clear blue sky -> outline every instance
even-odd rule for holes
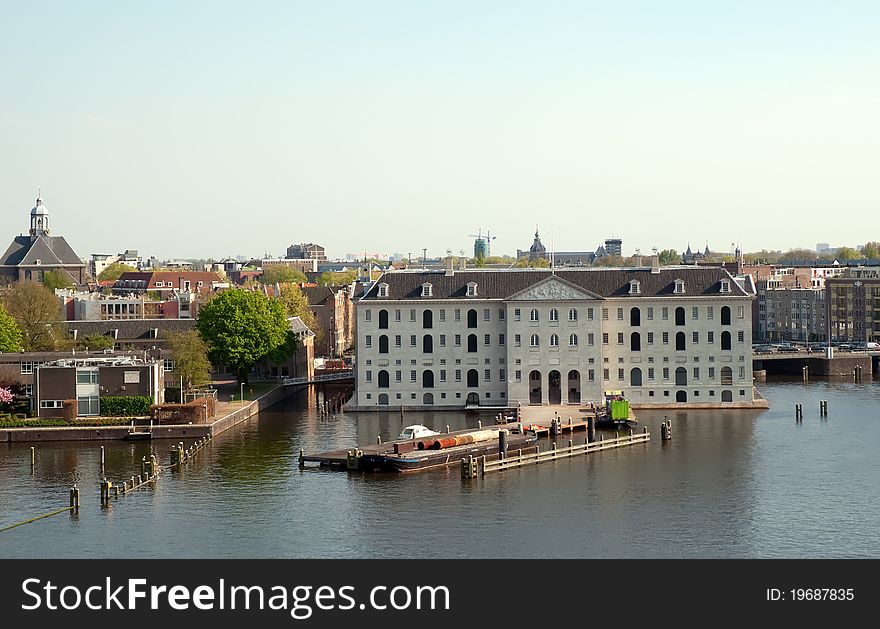
[[[231,254],[281,254],[293,241],[323,243],[331,256],[357,251],[414,252],[472,251],[471,234],[482,228],[496,233],[493,254],[529,247],[536,222],[557,250],[593,250],[607,236],[623,237],[625,250],[694,246],[725,250],[741,238],[745,249],[854,244],[880,238],[880,151],[880,3],[874,2],[540,2],[4,2],[0,19],[0,215],[7,240],[25,229],[37,186],[42,186],[55,232],[65,235],[80,255],[133,248],[162,257],[219,257]]]

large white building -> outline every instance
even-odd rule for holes
[[[387,406],[432,407],[512,406],[534,404],[578,404],[602,400],[605,390],[621,390],[635,405],[699,404],[748,406],[754,402],[751,354],[751,302],[755,292],[750,278],[734,278],[723,267],[659,267],[655,259],[652,267],[619,269],[438,270],[388,272],[369,288],[356,305],[357,337],[357,388],[349,407],[364,410]]]

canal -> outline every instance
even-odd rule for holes
[[[759,387],[771,404],[770,411],[639,411],[639,418],[653,435],[650,443],[462,482],[458,468],[415,475],[357,474],[298,468],[297,452],[339,448],[396,437],[403,424],[397,413],[348,415],[320,420],[305,389],[239,427],[221,434],[182,471],[163,472],[156,486],[121,497],[106,509],[99,505],[100,443],[47,443],[38,445],[35,468],[31,469],[29,444],[0,444],[0,527],[67,505],[67,490],[75,481],[82,488],[81,509],[0,533],[0,552],[4,557],[161,558],[241,557],[396,558],[533,557],[538,558],[711,557],[877,557],[880,553],[880,384],[819,381],[810,383],[773,381]],[[112,481],[138,474],[141,457],[152,452],[166,465],[172,442],[104,442],[106,474]],[[404,424],[421,423],[439,430],[463,428],[476,424],[461,413],[407,413]],[[665,416],[673,420],[673,442],[661,443],[659,425]],[[828,420],[819,418],[819,400],[829,401]],[[804,421],[795,423],[794,404],[803,403]]]

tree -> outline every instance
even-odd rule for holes
[[[781,256],[780,260],[797,261],[814,261],[817,257],[817,253],[812,250],[800,248],[796,248],[788,251]]]
[[[596,259],[594,263],[595,266],[604,267],[630,267],[634,265],[634,260],[631,258],[624,258],[621,256],[606,255]]]
[[[19,352],[22,348],[22,333],[17,324],[14,318],[10,315],[2,304],[0,304],[0,352]]]
[[[120,262],[116,262],[106,267],[99,275],[97,279],[100,281],[116,281],[123,273],[132,272],[137,272],[137,269],[129,265]]]
[[[302,283],[307,281],[306,275],[297,269],[291,267],[280,265],[272,265],[263,269],[263,271],[260,277],[260,282],[264,284],[270,285],[278,283]]]
[[[54,349],[63,338],[61,322],[61,307],[59,301],[52,291],[33,281],[21,282],[6,295],[4,305],[9,314],[14,318],[22,332],[22,346],[27,351]]]
[[[858,260],[863,258],[863,255],[858,251],[852,248],[848,247],[842,247],[837,250],[836,255],[836,259],[841,260]]]
[[[550,262],[545,258],[537,258],[533,260],[529,260],[528,258],[522,258],[515,263],[515,268],[550,268]]]
[[[346,286],[352,284],[357,278],[357,270],[349,270],[337,272],[329,271],[323,273],[318,280],[318,284],[324,286]]]
[[[866,243],[862,250],[862,254],[865,258],[870,259],[880,259],[880,242],[873,241]]]
[[[174,365],[174,373],[181,378],[186,389],[200,386],[210,381],[211,375],[211,364],[208,357],[208,347],[196,329],[169,334],[169,345]]]
[[[677,264],[681,262],[681,257],[675,249],[664,249],[659,254],[659,263],[664,266],[669,265]]]
[[[50,270],[44,273],[43,280],[43,286],[50,290],[74,288],[75,284],[69,274],[63,271]]]
[[[260,292],[241,289],[233,289],[218,294],[201,307],[197,323],[197,329],[209,347],[208,357],[212,363],[229,365],[240,381],[246,383],[250,371],[255,363],[266,358],[286,360],[295,348],[295,343],[287,322],[285,306],[280,300],[271,299]]]
[[[280,289],[279,300],[284,304],[288,317],[299,317],[305,325],[315,333],[314,343],[316,347],[322,347],[324,340],[324,329],[318,325],[316,316],[309,303],[305,294],[297,284],[281,284]]]
[[[78,348],[97,351],[114,348],[115,342],[112,337],[98,334],[98,335],[87,336],[77,342],[77,346]]]

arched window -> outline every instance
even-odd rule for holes
[[[642,373],[640,368],[632,368],[630,374],[630,382],[631,386],[642,386]]]
[[[432,335],[424,335],[423,340],[423,353],[433,353],[433,339]]]
[[[558,322],[559,318],[559,314],[557,309],[554,308],[550,310],[549,316],[549,320],[552,322]]]
[[[387,354],[389,350],[389,343],[388,336],[383,334],[379,338],[379,354]]]
[[[467,328],[477,328],[477,312],[474,308],[467,311]]]
[[[731,325],[731,309],[727,306],[723,306],[721,309],[721,325]]]
[[[640,333],[634,331],[631,335],[631,351],[641,351],[641,342]]]
[[[732,368],[728,367],[723,367],[721,370],[721,385],[733,385],[733,375]]]
[[[676,347],[675,346],[676,351],[686,351],[686,338],[684,332],[677,332],[675,339],[676,339],[675,343]]]
[[[685,391],[677,391],[676,394],[676,402],[680,402],[685,403],[687,402],[687,392]]]
[[[675,386],[687,386],[687,369],[683,367],[677,367],[675,373]]]
[[[388,311],[384,309],[379,311],[379,329],[388,329]]]
[[[685,309],[682,307],[677,307],[675,311],[675,326],[685,326]]]
[[[558,347],[559,345],[559,339],[558,335],[554,334],[551,334],[549,341],[550,346],[553,347]]]
[[[578,345],[578,338],[577,334],[571,334],[569,339],[569,343],[570,347],[577,347]]]
[[[423,329],[431,329],[433,321],[433,314],[431,310],[424,310],[423,313]]]
[[[636,307],[632,307],[630,311],[630,326],[640,326],[640,309]]]
[[[432,370],[424,370],[422,376],[422,388],[434,388],[434,375]]]
[[[532,309],[530,312],[530,320],[531,322],[535,322],[539,321],[539,314],[537,309]]]
[[[721,335],[721,350],[731,350],[731,335],[729,331],[723,331]]]
[[[477,352],[477,336],[474,334],[470,334],[468,337],[468,347],[467,351],[470,353],[474,353]]]
[[[721,394],[721,401],[724,402],[732,402],[733,400],[733,395],[731,390],[723,390]]]
[[[479,380],[478,371],[475,369],[470,369],[467,373],[467,387],[479,387]]]
[[[433,405],[434,403],[434,398],[433,393],[424,393],[423,398],[423,404],[426,405]]]
[[[378,404],[381,405],[388,405],[389,403],[389,397],[387,393],[383,393],[378,395]]]
[[[569,310],[568,320],[572,322],[574,322],[578,320],[578,314],[577,309],[573,308]]]
[[[533,347],[539,347],[539,339],[538,335],[534,334],[532,334],[530,338],[530,346]]]
[[[378,388],[389,388],[389,372],[385,370],[380,370],[378,374]]]

